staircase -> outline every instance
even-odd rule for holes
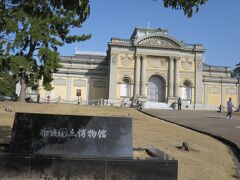
[[[168,103],[156,102],[152,102],[146,101],[143,106],[143,108],[148,109],[167,109],[171,110],[174,109],[167,104]]]

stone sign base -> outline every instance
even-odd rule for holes
[[[141,149],[147,152],[151,156],[148,158],[132,158],[133,151],[132,142],[132,119],[129,117],[110,117],[61,115],[45,114],[23,113],[16,113],[13,128],[11,139],[9,146],[2,146],[0,143],[0,179],[20,179],[18,180],[32,179],[36,180],[40,179],[55,180],[53,179],[64,180],[72,179],[79,180],[142,180],[153,180],[157,179],[166,180],[173,180],[177,179],[178,169],[178,161],[156,149]],[[1,148],[5,149],[1,152]]]
[[[22,156],[12,156],[0,155],[0,177],[3,179],[48,179],[69,179],[106,180],[104,179],[113,180],[123,180],[121,179],[130,180],[154,180],[156,179],[173,180],[177,179],[177,173],[178,165],[177,160],[163,160],[158,158],[140,159],[123,158],[113,159],[109,158],[105,159],[97,158],[80,158],[76,159],[72,158],[50,158]]]

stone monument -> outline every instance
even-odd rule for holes
[[[158,179],[177,179],[178,162],[177,161],[158,150],[154,150],[151,154],[151,149],[147,149],[147,153],[153,157],[146,158],[133,158],[132,135],[132,119],[129,117],[112,117],[90,116],[56,115],[50,114],[16,113],[15,116],[11,140],[8,151],[0,153],[0,177],[4,179],[14,178],[15,179],[95,179],[101,180],[110,179],[118,180],[127,179],[135,180]]]

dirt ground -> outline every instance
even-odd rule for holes
[[[235,169],[234,163],[229,150],[224,144],[210,137],[160,120],[146,115],[133,109],[127,108],[109,107],[84,106],[64,104],[42,104],[7,102],[0,102],[0,126],[12,126],[15,112],[31,112],[44,113],[59,114],[82,115],[116,116],[131,116],[133,119],[133,144],[134,148],[156,147],[178,160],[179,165],[178,176],[178,180],[229,180],[234,179]],[[182,142],[187,142],[193,150],[188,152],[182,150],[176,147],[182,146]],[[12,112],[4,112],[4,108],[8,106]]]

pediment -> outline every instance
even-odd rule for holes
[[[172,38],[165,37],[161,36],[149,36],[151,37],[147,37],[139,39],[136,44],[139,45],[143,46],[158,47],[179,48],[183,45],[181,43]]]

